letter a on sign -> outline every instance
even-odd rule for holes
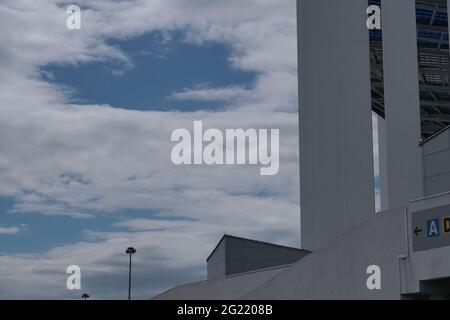
[[[439,230],[440,225],[439,220],[439,218],[435,218],[437,219],[428,220],[427,223],[427,233],[428,237],[435,237],[440,235]]]

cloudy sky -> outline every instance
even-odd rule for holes
[[[98,299],[124,299],[127,294],[127,257],[124,251],[127,246],[135,246],[138,251],[134,259],[134,297],[146,299],[178,284],[203,279],[206,275],[205,259],[224,233],[295,246],[300,246],[296,36],[295,0],[82,0],[0,0],[0,298],[78,299],[83,291]],[[280,172],[274,176],[260,176],[257,166],[174,166],[170,160],[170,133],[177,128],[192,129],[194,120],[202,120],[206,128],[280,128]],[[68,291],[65,286],[67,265],[78,264],[82,271],[82,291]],[[82,7],[82,30],[68,30],[66,9],[71,3]]]

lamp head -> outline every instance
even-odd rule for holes
[[[136,249],[132,247],[128,247],[126,250],[126,253],[129,254],[135,254],[137,250]]]

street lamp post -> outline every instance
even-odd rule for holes
[[[126,250],[126,253],[129,254],[130,258],[129,259],[129,281],[128,296],[128,300],[131,300],[131,269],[132,255],[136,253],[136,249],[132,247],[128,247]]]

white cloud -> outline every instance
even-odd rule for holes
[[[21,225],[11,226],[10,227],[0,226],[0,234],[7,234],[11,235],[16,234],[22,231],[26,228],[26,225],[22,224]]]
[[[180,92],[172,94],[169,98],[177,100],[183,100],[206,101],[224,101],[229,103],[239,100],[243,100],[247,96],[251,95],[251,91],[247,90],[242,86],[231,86],[216,88],[209,88],[207,84],[199,85],[192,89],[187,88]]]

